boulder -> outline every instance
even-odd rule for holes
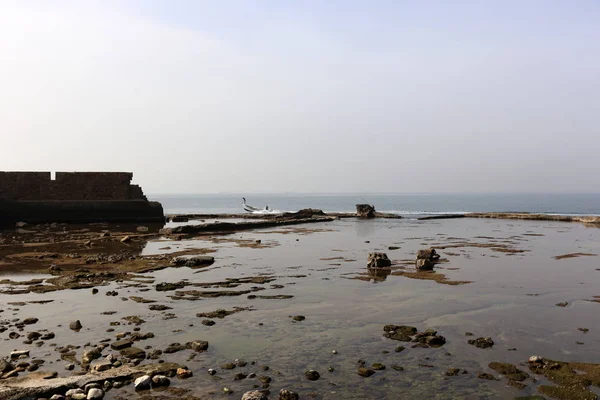
[[[320,378],[320,374],[317,371],[313,370],[306,370],[304,374],[307,379],[311,381],[315,381],[319,379]]]
[[[433,270],[435,264],[434,262],[429,260],[430,259],[417,259],[415,264],[417,270]]]
[[[96,388],[91,388],[87,393],[87,400],[96,400],[101,399],[104,397],[104,393],[102,389]]]
[[[370,253],[368,257],[368,263],[367,267],[370,268],[381,268],[390,267],[391,265],[391,261],[385,253]]]
[[[179,223],[184,222],[188,222],[189,220],[189,218],[184,216],[174,216],[171,218],[171,222]]]
[[[374,218],[375,216],[375,207],[371,205],[367,204],[356,204],[357,216],[360,218]]]
[[[76,388],[68,390],[65,394],[66,396],[67,397],[72,397],[77,394],[85,394],[83,389],[79,388]]]
[[[0,359],[0,373],[3,373],[11,371],[15,368],[14,367],[10,362],[5,359]]]
[[[120,350],[124,349],[133,345],[133,341],[129,339],[125,339],[118,341],[114,342],[110,345],[113,350]]]
[[[129,359],[142,359],[142,360],[146,358],[146,354],[144,350],[134,347],[130,347],[123,349],[120,351],[121,355]]]
[[[432,270],[435,264],[439,259],[441,255],[437,254],[434,248],[430,248],[428,249],[423,249],[418,251],[415,264],[417,270]]]
[[[254,391],[249,391],[244,393],[242,396],[241,400],[268,400],[268,398],[266,394],[258,390],[252,390]]]
[[[76,321],[72,321],[69,326],[70,329],[77,332],[82,329],[82,325],[80,321],[78,320],[74,320]]]
[[[101,350],[98,348],[94,348],[84,351],[82,358],[82,363],[85,364],[90,364],[92,361],[101,357]]]
[[[11,352],[10,357],[12,359],[20,358],[29,356],[29,350],[16,350]]]
[[[90,365],[92,370],[99,372],[105,371],[111,369],[113,366],[110,360],[106,359],[102,359],[104,360],[93,360],[91,364]]]
[[[153,388],[154,387],[165,387],[170,385],[170,379],[163,375],[156,375],[152,377]]]
[[[193,350],[197,352],[202,352],[208,349],[209,345],[208,341],[204,341],[196,340],[197,341],[186,342],[186,347]]]
[[[152,378],[148,375],[145,375],[138,378],[134,381],[134,386],[135,390],[147,390],[151,389],[152,382]]]
[[[285,389],[281,389],[279,393],[279,400],[299,400],[299,396],[296,392],[289,390]]]

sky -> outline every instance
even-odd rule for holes
[[[131,171],[146,193],[233,193],[441,192],[600,192],[598,149],[600,145],[600,3],[595,0],[364,1],[342,0],[321,1],[83,0],[0,0],[0,170],[35,171]]]

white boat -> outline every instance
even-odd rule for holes
[[[271,214],[271,213],[275,214],[280,213],[280,211],[271,209],[267,206],[263,209],[248,205],[246,201],[245,197],[243,197],[243,209],[247,212],[251,213],[264,214]]]

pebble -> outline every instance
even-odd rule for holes
[[[211,375],[215,375],[217,372],[217,371],[211,368],[212,369],[208,369],[208,373]]]

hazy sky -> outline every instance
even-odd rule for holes
[[[570,192],[600,192],[600,4],[597,0],[399,1],[289,1],[107,0],[100,1],[0,0],[0,170],[131,171],[147,193],[230,192]]]

